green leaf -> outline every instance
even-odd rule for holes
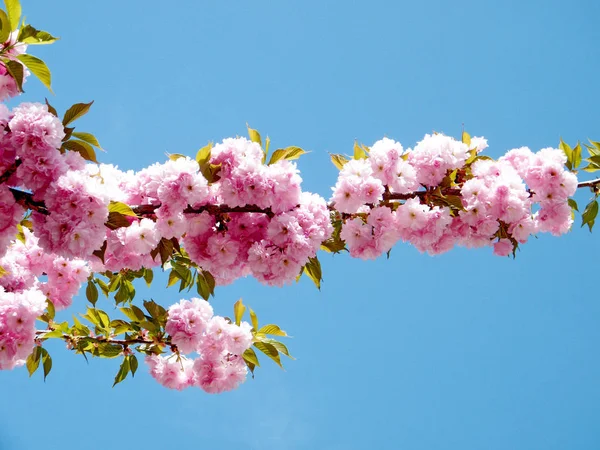
[[[167,317],[167,312],[164,307],[163,307],[152,300],[148,301],[144,300],[143,304],[146,309],[149,313],[151,317],[155,319],[160,325],[164,327],[166,323]]]
[[[353,158],[356,160],[362,159],[366,159],[368,157],[364,147],[361,144],[360,146],[356,140],[354,144]]]
[[[20,61],[47,87],[50,92],[53,92],[51,86],[51,75],[50,71],[46,65],[44,61],[34,56],[27,54],[20,54],[15,57]]]
[[[200,167],[204,164],[207,164],[210,159],[211,155],[211,150],[214,144],[210,143],[198,150],[198,151],[196,155],[196,160]]]
[[[471,136],[465,131],[463,131],[462,134],[462,143],[466,144],[470,149],[471,143]]]
[[[285,336],[288,334],[284,331],[278,326],[274,324],[269,324],[262,327],[256,332],[261,333],[268,335]]]
[[[109,214],[110,212],[114,212],[127,216],[137,217],[137,215],[129,206],[124,203],[115,201],[111,201],[108,207]]]
[[[38,30],[30,25],[25,25],[20,29],[18,37],[18,41],[30,45],[41,45],[50,44],[58,40],[59,38],[53,36],[49,33],[45,31]]]
[[[592,200],[586,207],[582,215],[582,227],[587,224],[589,228],[590,232],[591,232],[594,225],[595,219],[598,213],[598,203],[596,200]]]
[[[258,358],[256,354],[252,348],[248,348],[242,355],[243,359],[247,362],[249,362],[256,366],[260,366]]]
[[[214,295],[215,282],[214,278],[210,272],[206,271],[199,271],[197,275],[197,291],[200,296],[206,300],[208,300],[211,295],[215,296]]]
[[[63,125],[67,125],[88,113],[90,108],[94,102],[93,101],[89,103],[77,103],[71,106],[66,112],[63,119]]]
[[[143,312],[138,308],[134,306],[130,307],[122,307],[120,308],[121,312],[131,320],[134,322],[137,322],[145,319],[145,316]]]
[[[573,169],[577,169],[580,165],[582,160],[582,148],[579,142],[577,144],[573,150]]]
[[[41,348],[41,353],[43,366],[44,374],[44,381],[45,381],[52,368],[52,359],[46,349]]]
[[[30,378],[35,372],[39,366],[41,354],[42,347],[36,346],[31,354],[27,357],[26,364]]]
[[[97,139],[93,134],[85,132],[74,132],[73,131],[72,136],[77,138],[90,144],[101,149],[101,147],[98,140]]]
[[[129,358],[130,365],[130,369],[132,376],[133,378],[138,368],[138,361],[136,356],[134,355],[130,355]]]
[[[306,153],[302,148],[291,146],[284,149],[279,149],[273,152],[269,161],[268,165],[271,165],[283,159],[290,160],[298,159],[301,155]]]
[[[234,305],[234,316],[236,325],[240,326],[241,320],[242,318],[246,309],[245,305],[243,305],[242,300],[243,299],[239,299]]]
[[[121,345],[113,344],[106,342],[98,342],[93,353],[96,356],[107,358],[113,358],[117,357],[121,355],[123,351],[123,347]]]
[[[5,43],[9,38],[11,32],[11,28],[10,21],[6,13],[2,10],[0,10],[0,43]]]
[[[113,387],[124,380],[127,376],[131,369],[130,364],[129,357],[125,357],[122,363],[116,376],[115,377]]]
[[[263,339],[262,342],[271,344],[272,345],[281,353],[285,355],[291,359],[295,359],[290,355],[289,351],[286,346],[282,343],[273,339]]]
[[[6,7],[6,11],[8,15],[9,20],[11,29],[11,31],[15,31],[18,28],[21,16],[21,6],[19,0],[4,0]]]
[[[322,273],[320,263],[317,257],[310,257],[308,263],[304,267],[304,271],[307,275],[314,283],[320,291],[320,286],[322,279]]]
[[[271,344],[262,342],[255,342],[253,345],[259,350],[265,354],[274,361],[283,369],[280,359],[279,353],[277,349]]]
[[[258,330],[258,321],[257,316],[254,311],[250,308],[249,307],[249,312],[254,330]]]
[[[148,269],[146,268],[144,272],[144,273],[143,277],[148,287],[150,287],[153,280],[153,273],[152,269]]]
[[[79,153],[85,160],[93,162],[98,163],[96,156],[95,150],[91,145],[84,141],[78,140],[69,140],[65,142],[64,141],[61,148]]]
[[[247,126],[248,134],[251,141],[257,143],[262,147],[262,142],[260,133],[257,130],[250,128],[248,124],[246,124]]]
[[[344,165],[350,160],[344,156],[340,154],[332,154],[330,155],[332,163],[340,170],[342,170]]]
[[[568,201],[569,206],[574,210],[576,211],[580,211],[578,209],[578,206],[575,200],[571,198],[569,198]]]
[[[55,308],[54,303],[50,300],[48,298],[47,303],[47,315],[49,319],[53,320],[55,317]]]
[[[24,69],[22,64],[18,62],[13,60],[8,60],[10,61],[5,61],[5,66],[7,70],[11,76],[15,81],[17,85],[18,90],[23,93],[23,87],[22,87],[24,79]]]
[[[567,161],[566,165],[569,170],[573,170],[574,166],[573,161],[573,149],[566,143],[561,139],[560,138],[559,148],[563,151],[567,158]]]
[[[184,158],[185,160],[186,156],[185,155],[176,153],[174,154],[167,153],[168,158],[173,161],[175,161],[179,159]]]
[[[99,293],[97,288],[94,282],[90,280],[87,284],[86,291],[86,295],[87,299],[94,307],[98,299]]]

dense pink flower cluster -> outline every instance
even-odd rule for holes
[[[25,242],[14,240],[8,248],[6,253],[0,260],[0,265],[7,273],[0,277],[0,285],[6,292],[22,292],[29,289],[39,289],[50,300],[54,303],[56,309],[60,310],[70,306],[72,299],[91,273],[85,260],[76,258],[68,259],[48,252],[39,245],[38,238],[25,227],[23,231]],[[43,275],[47,276],[45,281],[41,281]]]
[[[30,289],[19,292],[7,292],[0,285],[0,370],[11,369],[22,365],[34,346],[35,332],[35,323],[37,316],[43,313],[46,306],[46,299],[42,292],[35,288]]]
[[[212,308],[208,302],[195,298],[190,300],[183,300],[169,308],[166,330],[171,337],[171,342],[176,345],[180,353],[187,354],[195,352],[200,355],[196,360],[174,355],[166,357],[152,355],[146,358],[152,376],[160,383],[167,387],[180,390],[192,386],[197,386],[209,393],[220,393],[234,389],[245,380],[247,373],[246,364],[241,356],[252,344],[253,338],[250,325],[244,321],[238,326],[229,322],[221,316],[214,316]]]
[[[550,232],[557,235],[567,232],[572,224],[571,209],[566,201],[577,189],[577,178],[563,168],[566,158],[561,150],[547,148],[535,154],[525,148],[513,150],[497,161],[482,158],[474,161],[470,168],[471,175],[454,189],[459,189],[459,195],[453,194],[460,202],[458,213],[447,205],[433,203],[446,201],[427,188],[435,186],[457,169],[464,170],[470,150],[480,151],[488,145],[484,138],[474,138],[470,147],[444,135],[427,136],[414,149],[403,152],[401,145],[388,139],[381,140],[374,145],[368,158],[348,162],[341,171],[332,199],[339,211],[348,214],[343,225],[341,236],[346,242],[352,256],[367,259],[375,258],[391,249],[398,240],[409,242],[421,251],[436,254],[446,252],[456,245],[469,247],[494,246],[494,254],[505,256],[513,252],[515,243],[525,243],[530,235],[539,232]],[[392,201],[394,193],[407,194],[405,202]],[[392,194],[384,203],[384,192]]]
[[[43,202],[48,213],[44,214],[37,212],[33,214],[34,229],[46,250],[69,258],[78,257],[86,258],[103,243],[105,232],[104,224],[108,214],[108,197],[104,192],[100,180],[89,176],[84,159],[79,154],[71,152],[62,153],[58,150],[65,135],[63,126],[59,119],[48,111],[48,106],[37,103],[23,103],[9,113],[5,106],[0,107],[0,125],[4,125],[4,133],[0,139],[0,168],[5,171],[18,160],[20,164],[16,171],[8,178],[6,184],[31,191],[35,200]],[[12,195],[3,184],[0,193],[0,210],[6,213],[0,222],[0,241],[5,242],[15,237],[15,218],[22,209],[16,206]]]
[[[132,219],[130,226],[106,231],[107,245],[104,267],[115,272],[123,268],[137,269],[159,265],[159,258],[152,259],[150,254],[162,238],[180,240],[193,261],[213,274],[217,283],[223,285],[243,276],[252,275],[262,282],[271,285],[282,285],[293,281],[309,258],[315,256],[321,242],[329,238],[332,232],[327,206],[324,199],[316,195],[302,192],[300,188],[301,179],[294,163],[283,160],[271,165],[263,165],[262,160],[264,153],[259,145],[242,138],[224,140],[212,149],[210,163],[219,168],[216,181],[209,186],[196,161],[188,158],[181,158],[154,165],[137,173],[123,172],[112,166],[101,165],[97,172],[105,181],[103,187],[112,199],[138,206],[155,206],[155,221],[147,219]],[[226,208],[253,206],[273,213],[235,212],[217,214],[207,211],[192,214],[187,208],[197,209],[209,205],[222,205]]]

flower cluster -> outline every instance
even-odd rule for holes
[[[234,389],[245,380],[247,372],[246,364],[241,356],[252,344],[252,336],[250,324],[243,322],[238,326],[229,322],[221,316],[214,316],[212,308],[208,302],[196,298],[189,300],[183,300],[169,308],[166,330],[171,337],[171,343],[177,346],[178,352],[186,354],[195,352],[201,356],[194,360],[175,355],[164,357],[153,355],[146,358],[151,374],[158,382],[167,387],[180,390],[192,386],[197,386],[209,393],[220,393]]]
[[[30,289],[19,292],[6,292],[0,285],[0,370],[11,369],[22,365],[34,346],[35,332],[35,320],[44,310],[46,306],[46,299],[42,292],[35,288]]]
[[[78,292],[82,283],[87,279],[90,273],[88,266],[85,260],[77,258],[69,259],[48,252],[40,246],[38,238],[26,228],[23,228],[23,241],[17,239],[12,242],[4,256],[0,260],[0,265],[6,272],[0,279],[0,286],[7,292],[19,293],[34,288],[43,292],[47,299],[51,300],[58,311],[71,305],[72,299]],[[39,278],[43,275],[47,275],[47,280],[39,283]]]
[[[404,151],[399,143],[386,139],[377,142],[373,147],[368,158],[348,162],[341,171],[332,198],[337,210],[345,214],[341,236],[346,242],[352,256],[367,259],[375,258],[388,251],[399,240],[409,242],[421,251],[436,254],[445,252],[457,245],[469,247],[494,246],[494,254],[505,256],[513,252],[518,243],[525,243],[530,235],[540,232],[550,232],[555,235],[567,232],[572,224],[571,209],[566,201],[577,189],[577,177],[564,169],[566,158],[561,150],[547,148],[535,154],[526,148],[512,150],[497,161],[476,156],[488,143],[482,138],[473,138],[470,146],[443,135],[427,135],[413,150]]]
[[[216,170],[215,179],[210,185],[202,174],[197,161],[182,157],[152,166],[137,173],[123,172],[112,166],[102,164],[94,175],[103,177],[105,191],[110,193],[111,198],[141,208],[153,207],[153,219],[131,219],[129,226],[106,231],[107,246],[104,267],[115,272],[126,267],[135,270],[158,265],[160,261],[150,255],[161,239],[176,239],[182,243],[193,262],[212,273],[218,284],[227,284],[242,276],[252,275],[262,282],[271,285],[282,285],[293,281],[310,257],[314,257],[321,243],[331,235],[332,229],[325,200],[319,196],[300,191],[301,179],[294,163],[282,160],[268,166],[262,163],[264,153],[260,146],[243,138],[225,140],[212,149],[209,164]],[[261,212],[233,211],[247,206]]]

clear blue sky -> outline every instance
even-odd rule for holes
[[[111,389],[118,360],[91,360],[89,365],[59,344],[50,347],[55,367],[45,384],[38,373],[30,380],[25,369],[0,373],[0,450],[141,448],[188,449],[425,449],[600,449],[600,304],[596,287],[600,239],[576,225],[573,233],[560,238],[543,235],[523,247],[516,260],[494,257],[490,250],[456,250],[433,259],[406,245],[396,246],[390,260],[356,261],[345,255],[321,255],[325,281],[320,293],[307,281],[281,289],[264,287],[249,278],[217,291],[214,303],[217,312],[228,315],[239,296],[256,310],[262,323],[277,322],[293,336],[288,345],[298,360],[286,362],[286,372],[267,362],[238,391],[213,397],[197,389],[177,392],[161,388],[141,366],[137,377]],[[369,145],[386,134],[410,147],[432,129],[459,136],[462,122],[471,134],[487,136],[492,156],[525,144],[534,150],[589,137],[599,141],[600,3],[590,0],[424,1],[192,1],[152,2],[135,0],[91,2],[22,0],[27,21],[62,37],[57,45],[32,50],[52,67],[56,96],[49,99],[61,110],[78,101],[96,100],[93,110],[79,125],[81,130],[94,132],[108,151],[101,159],[135,170],[164,158],[164,152],[193,154],[208,141],[244,134],[246,122],[271,137],[274,146],[298,145],[313,152],[299,160],[305,188],[328,197],[338,171],[329,163],[328,152],[350,153],[354,137]],[[169,304],[182,298],[175,290],[163,290],[160,280],[151,292],[139,288],[139,295]],[[40,101],[47,95],[40,83],[30,78],[23,100]],[[84,297],[79,297],[74,312],[85,307]],[[578,197],[583,204],[590,193],[584,192]],[[112,310],[105,299],[98,306]]]

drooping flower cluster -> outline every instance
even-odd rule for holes
[[[213,310],[208,302],[197,298],[189,300],[183,300],[169,308],[166,330],[171,337],[171,343],[177,346],[179,352],[185,354],[196,353],[200,355],[195,360],[175,355],[167,357],[153,355],[146,358],[152,376],[160,383],[167,387],[180,390],[187,387],[196,386],[209,393],[220,393],[234,389],[245,380],[247,373],[246,364],[241,356],[252,344],[251,326],[243,321],[239,326],[228,322],[223,317],[213,315]]]
[[[525,243],[530,235],[540,232],[550,232],[557,235],[567,232],[572,224],[571,209],[566,201],[577,189],[577,178],[563,168],[566,158],[561,150],[544,149],[536,154],[525,148],[513,150],[497,161],[476,156],[488,143],[482,138],[474,138],[469,146],[444,135],[427,135],[414,149],[403,152],[401,145],[388,139],[381,140],[374,145],[368,158],[348,162],[341,171],[332,198],[337,210],[346,214],[340,237],[346,241],[352,256],[368,259],[375,258],[388,251],[399,240],[409,242],[421,251],[436,254],[446,252],[456,245],[469,247],[494,246],[494,254],[505,256],[513,252],[517,243]]]
[[[23,365],[27,357],[31,352],[34,346],[35,332],[35,322],[37,317],[42,314],[46,306],[46,299],[43,293],[35,288],[30,289],[19,292],[7,292],[0,285],[0,370],[10,369]]]
[[[90,273],[86,260],[76,258],[68,259],[48,252],[39,245],[38,238],[26,228],[23,228],[23,241],[15,239],[8,248],[6,253],[0,260],[0,265],[6,273],[0,277],[0,285],[6,292],[21,293],[30,289],[38,289],[44,294],[46,298],[52,301],[57,311],[70,306],[72,299],[78,292],[82,283],[87,279]],[[39,278],[43,275],[47,275],[47,280],[39,283]]]

